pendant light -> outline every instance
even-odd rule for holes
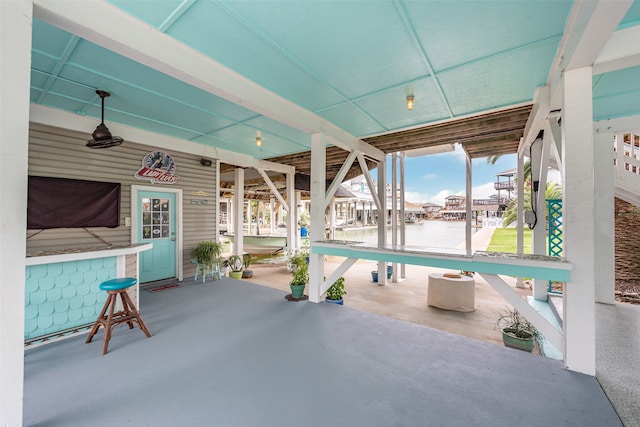
[[[116,136],[112,136],[109,130],[104,123],[104,99],[110,96],[110,93],[102,90],[96,90],[96,92],[100,97],[102,102],[101,113],[101,122],[94,131],[92,135],[93,139],[88,141],[86,144],[87,147],[96,149],[113,147],[119,145],[123,142],[123,138]]]

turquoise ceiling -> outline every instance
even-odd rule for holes
[[[545,85],[573,3],[567,1],[238,1],[219,2],[199,0],[162,1],[113,0],[109,3],[286,99],[318,115],[359,138],[530,101],[537,87]],[[100,101],[94,89],[110,90],[112,96],[106,100],[105,123],[116,122],[263,158],[304,151],[310,147],[310,135],[197,88],[82,39],[35,18],[33,28],[31,102],[100,118]],[[594,77],[595,118],[640,114],[638,102],[639,81],[637,68]],[[636,1],[619,28],[640,24],[640,9]],[[409,112],[404,104],[407,94],[415,95],[415,109]],[[263,148],[255,147],[256,132],[262,133]]]

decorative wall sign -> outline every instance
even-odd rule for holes
[[[152,183],[157,183],[172,184],[176,183],[180,176],[174,175],[176,167],[175,162],[169,154],[159,151],[154,151],[145,156],[142,162],[142,167],[133,176],[139,179],[148,180]]]

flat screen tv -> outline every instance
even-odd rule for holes
[[[28,181],[27,223],[27,229],[75,228],[92,227],[108,227],[113,228],[119,226],[120,210],[120,183],[114,183],[60,178],[29,176]]]

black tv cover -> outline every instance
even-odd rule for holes
[[[120,183],[112,183],[60,178],[30,176],[28,177],[27,229],[34,229],[97,227],[115,227],[119,226],[120,208]]]

